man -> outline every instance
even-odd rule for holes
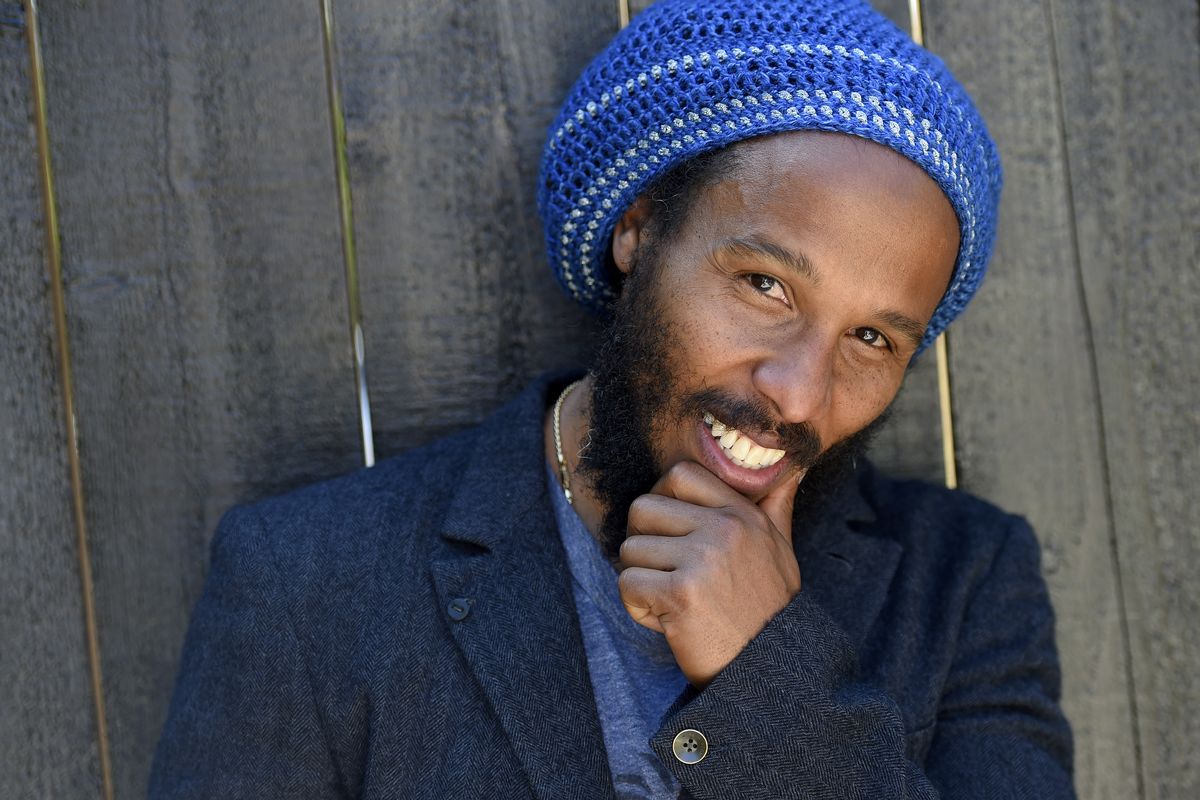
[[[979,284],[991,245],[1000,183],[996,152],[972,103],[940,64],[859,1],[659,0],[597,58],[580,79],[549,135],[539,195],[552,267],[571,295],[612,317],[587,376],[547,376],[479,427],[358,474],[227,514],[214,541],[212,571],[189,634],[177,689],[151,780],[152,797],[573,797],[1072,798],[1070,732],[1058,706],[1059,679],[1050,612],[1033,535],[1023,522],[963,494],[882,478],[859,455],[900,386],[907,365],[965,305]]]

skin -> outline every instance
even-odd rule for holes
[[[934,182],[917,166],[886,147],[842,134],[797,131],[739,143],[739,166],[730,179],[702,191],[677,235],[662,247],[663,267],[656,287],[677,336],[672,357],[686,390],[717,387],[738,397],[764,399],[780,422],[811,424],[825,449],[873,422],[895,398],[923,330],[948,285],[960,240],[954,209]],[[739,467],[724,457],[700,419],[668,420],[657,443],[663,473],[653,488],[630,506],[628,537],[620,549],[619,588],[627,611],[638,623],[664,634],[684,675],[698,688],[704,688],[801,589],[802,580],[792,545],[792,508],[804,470],[785,458],[775,467],[755,472]],[[627,272],[653,233],[647,202],[637,201],[623,216],[613,233],[612,252],[617,267]],[[577,511],[590,531],[599,531],[604,510],[575,472],[579,452],[566,450]],[[587,428],[587,381],[563,403],[563,443],[579,442]],[[778,445],[767,431],[744,431],[766,448]],[[550,422],[547,418],[547,457],[556,464]]]

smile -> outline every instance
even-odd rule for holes
[[[704,423],[709,426],[712,437],[717,440],[727,458],[740,467],[753,470],[759,470],[772,466],[780,461],[786,454],[783,450],[764,447],[745,434],[726,425],[709,413],[704,413]]]

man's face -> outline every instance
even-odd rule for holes
[[[613,239],[613,260],[628,276],[614,325],[597,361],[589,445],[583,462],[605,503],[624,507],[669,466],[683,460],[697,461],[753,502],[812,466],[823,452],[855,435],[882,414],[895,396],[927,322],[948,284],[958,249],[958,226],[954,211],[938,187],[920,168],[881,145],[840,134],[805,132],[771,136],[738,144],[737,165],[728,179],[702,190],[674,237],[656,242],[647,204],[634,206],[620,221]],[[624,509],[612,507],[605,527],[623,517]]]

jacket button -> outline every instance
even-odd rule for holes
[[[699,763],[706,757],[708,750],[708,742],[703,733],[693,729],[686,729],[676,734],[672,744],[673,755],[682,763],[692,765]]]
[[[470,598],[458,597],[452,599],[448,605],[447,612],[451,619],[455,621],[462,621],[468,616],[473,602]]]

